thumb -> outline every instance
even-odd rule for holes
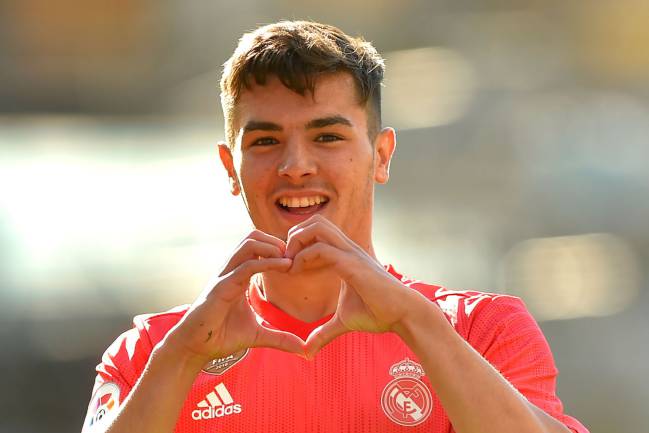
[[[318,352],[326,345],[328,344],[336,338],[350,331],[339,319],[336,314],[333,318],[324,324],[317,328],[309,335],[305,344],[305,352],[308,359],[313,359]]]

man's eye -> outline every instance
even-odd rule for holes
[[[270,137],[263,137],[253,141],[251,145],[254,146],[265,146],[272,145],[277,143],[277,139]]]
[[[316,138],[316,141],[321,142],[331,142],[340,140],[342,139],[338,136],[330,134],[325,134],[321,135]]]

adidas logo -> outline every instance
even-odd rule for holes
[[[223,383],[220,383],[214,387],[214,390],[208,393],[203,400],[197,403],[197,409],[192,411],[192,418],[195,420],[200,420],[218,418],[228,415],[241,413],[242,409],[241,404],[234,404],[234,400]]]

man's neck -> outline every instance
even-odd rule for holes
[[[296,275],[277,273],[264,273],[261,277],[261,290],[268,301],[286,313],[304,322],[313,322],[335,312],[341,283],[341,279],[330,271],[319,270],[307,272]]]
[[[296,274],[289,274],[274,272],[263,273],[260,277],[260,288],[267,301],[286,313],[304,322],[310,323],[335,312],[342,281],[338,275],[330,269],[322,269]],[[370,256],[376,260],[371,244],[367,249]]]

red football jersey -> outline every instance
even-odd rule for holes
[[[307,361],[295,355],[267,348],[249,349],[209,363],[197,377],[184,403],[175,430],[183,433],[216,432],[419,432],[437,433],[454,431],[444,410],[415,355],[397,335],[392,333],[379,334],[352,332],[338,338],[322,349],[313,360]],[[453,291],[405,278],[388,265],[387,270],[406,285],[418,291],[440,307],[455,330],[510,381],[529,400],[577,433],[588,433],[587,429],[575,419],[563,413],[563,407],[555,392],[557,370],[548,345],[540,329],[520,299],[511,296],[467,291]],[[89,431],[107,415],[114,414],[140,376],[154,347],[187,311],[188,305],[160,314],[136,316],[134,328],[121,335],[107,350],[97,368],[98,374],[84,427]],[[311,331],[330,318],[326,317],[317,322],[306,323],[288,315],[265,300],[256,287],[251,287],[248,297],[250,305],[263,320],[265,326],[289,331],[305,339]]]

